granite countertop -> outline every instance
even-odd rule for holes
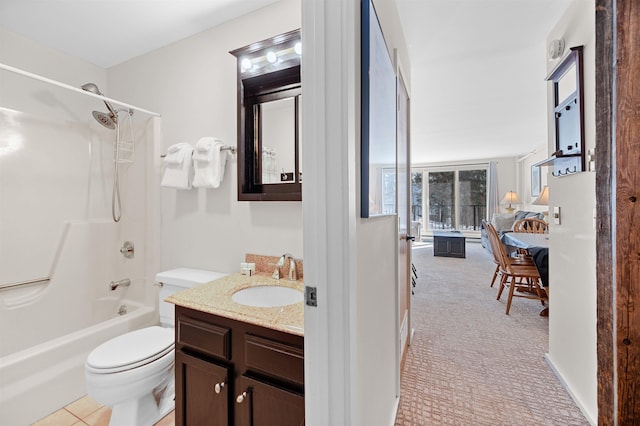
[[[275,285],[294,288],[304,293],[304,286],[302,280],[292,281],[285,279],[276,280],[267,275],[257,274],[250,277],[239,273],[235,273],[208,283],[182,291],[168,297],[165,301],[180,306],[249,323],[300,336],[304,336],[304,310],[303,301],[291,305],[267,308],[248,306],[236,303],[231,299],[234,293],[245,288],[256,286]]]

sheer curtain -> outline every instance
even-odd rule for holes
[[[489,162],[487,185],[487,212],[488,220],[491,220],[493,218],[494,214],[499,213],[499,204],[500,202],[498,190],[497,169],[497,163],[494,161]]]

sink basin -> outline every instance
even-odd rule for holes
[[[232,300],[239,304],[255,307],[277,307],[289,305],[303,301],[303,292],[288,287],[269,285],[251,287],[237,291],[232,296]]]

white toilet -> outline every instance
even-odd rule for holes
[[[85,376],[88,395],[100,403],[112,408],[110,425],[125,426],[139,426],[152,425],[174,409],[174,306],[163,301],[166,297],[179,291],[220,278],[226,275],[222,273],[184,268],[179,268],[156,274],[156,280],[162,284],[159,294],[159,309],[161,326],[152,326],[127,333],[114,338],[100,345],[89,354],[85,364]]]

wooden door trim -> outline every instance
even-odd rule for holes
[[[596,150],[598,157],[596,164],[596,192],[598,224],[596,245],[598,254],[597,273],[597,348],[598,370],[598,421],[599,425],[620,424],[632,424],[640,418],[640,399],[636,398],[638,378],[640,374],[640,311],[634,308],[634,296],[640,293],[640,278],[638,273],[640,254],[638,250],[640,213],[640,174],[637,170],[638,154],[637,142],[640,138],[640,124],[636,114],[640,107],[640,91],[636,88],[640,77],[640,3],[621,0],[596,0]]]

